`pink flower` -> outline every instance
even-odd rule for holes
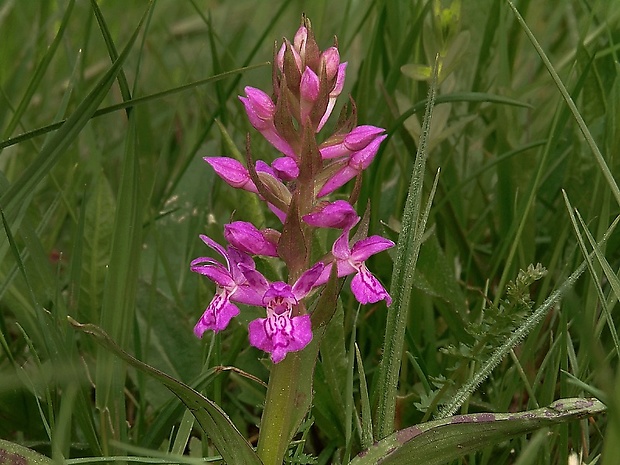
[[[271,359],[275,364],[284,359],[287,353],[301,350],[308,345],[312,338],[311,322],[308,314],[293,316],[293,312],[301,300],[311,291],[324,268],[323,263],[318,263],[303,274],[292,286],[281,281],[270,283],[255,269],[242,267],[244,273],[252,288],[262,295],[262,306],[266,309],[267,317],[254,320],[248,326],[250,344],[262,350],[271,354]]]
[[[351,290],[358,301],[363,304],[374,303],[384,299],[387,306],[391,305],[392,299],[382,285],[366,266],[365,261],[371,256],[394,246],[393,242],[380,236],[372,236],[359,240],[350,248],[349,239],[350,226],[348,227],[334,243],[332,249],[339,277],[355,274],[351,282]],[[334,262],[326,265],[314,286],[327,282]]]
[[[339,156],[343,153],[349,157],[342,161],[336,161],[342,166],[327,181],[319,191],[318,197],[322,197],[334,191],[348,182],[369,167],[377,153],[381,143],[388,135],[366,135],[359,138],[352,138],[353,142],[348,147],[346,137],[342,144],[340,144],[334,148],[326,147],[321,152],[323,157]],[[348,135],[351,136],[357,128]],[[369,130],[368,133],[372,134],[373,130]]]
[[[252,224],[244,221],[235,221],[224,226],[224,237],[229,243],[237,249],[245,253],[253,255],[259,255],[277,257],[277,251],[276,244],[269,240],[271,233],[277,233],[273,230],[269,230],[261,231]]]
[[[256,129],[278,150],[286,155],[297,159],[297,155],[289,144],[278,132],[275,126],[274,119],[276,109],[275,105],[271,99],[266,93],[259,89],[248,86],[245,87],[246,97],[238,96],[243,104],[251,124]]]
[[[195,326],[194,332],[200,339],[206,330],[221,331],[227,327],[231,319],[239,314],[239,308],[231,301],[255,305],[261,301],[261,296],[248,283],[246,278],[239,268],[240,264],[247,269],[253,269],[255,265],[250,256],[231,247],[227,250],[205,235],[200,235],[201,239],[211,248],[219,253],[225,260],[226,266],[209,257],[201,257],[191,261],[191,270],[206,276],[216,284],[216,293],[212,300]]]
[[[353,227],[360,219],[353,207],[347,202],[343,200],[337,200],[331,203],[326,203],[321,205],[311,213],[303,216],[302,219],[309,225],[316,227],[344,229]]]

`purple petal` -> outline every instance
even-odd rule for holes
[[[245,277],[247,281],[247,286],[257,292],[261,297],[261,304],[262,302],[262,297],[269,287],[269,283],[265,277],[258,271],[256,269],[247,267],[243,264],[239,264],[239,268]]]
[[[336,83],[333,90],[330,93],[330,97],[337,97],[342,91],[344,87],[344,83],[346,75],[347,62],[343,62],[338,67]]]
[[[202,234],[198,236],[200,237],[200,239],[208,246],[212,249],[216,251],[222,256],[226,259],[227,265],[229,267],[228,257],[226,252],[224,248],[218,243],[207,236]]]
[[[305,100],[310,102],[314,102],[318,98],[319,92],[319,79],[315,72],[307,66],[301,76],[300,85],[300,96]]]
[[[257,306],[261,307],[263,299],[263,292],[259,290],[255,289],[251,287],[247,284],[237,286],[234,291],[231,295],[231,300],[237,302],[242,303],[248,305]]]
[[[309,315],[304,315],[291,318],[286,315],[276,315],[271,317],[263,319],[258,319],[251,322],[248,327],[249,339],[251,345],[271,354],[271,359],[275,364],[284,359],[288,352],[298,351],[306,347],[312,339],[311,323]]]
[[[305,53],[305,48],[308,36],[308,31],[305,26],[301,26],[295,34],[293,44],[296,50],[299,51],[300,55],[303,57]]]
[[[273,118],[275,114],[276,108],[269,95],[263,91],[259,89],[248,86],[244,88],[248,100],[251,106],[253,111],[257,116],[259,118],[263,120],[268,120]]]
[[[313,266],[302,274],[292,287],[292,291],[294,295],[298,301],[305,297],[310,291],[314,286],[325,266],[322,262],[318,262]]]
[[[321,53],[321,58],[325,65],[327,77],[328,81],[329,80],[333,79],[337,74],[340,63],[340,57],[339,52],[337,48],[332,46],[327,49]]]
[[[389,249],[395,245],[391,240],[375,235],[360,240],[354,244],[351,250],[351,258],[357,262],[362,262],[366,260],[371,256],[382,251]]]
[[[216,262],[212,264],[196,265],[191,266],[191,270],[206,276],[211,280],[220,286],[228,288],[234,287],[236,283],[231,274],[224,266]]]
[[[293,306],[298,304],[298,301],[292,291],[292,287],[288,284],[278,280],[277,282],[271,283],[264,294],[262,303],[267,309],[268,318],[273,315],[290,314]]]
[[[228,184],[235,188],[243,189],[255,193],[259,193],[250,177],[248,171],[239,161],[225,157],[205,157],[204,160],[211,165],[215,172]]]
[[[236,221],[224,226],[224,236],[229,243],[241,251],[254,255],[260,255],[276,257],[277,255],[276,245],[268,241],[262,233],[251,223],[243,221]]]
[[[270,175],[275,178],[279,178],[275,170],[268,164],[262,160],[257,160],[255,164],[255,168],[257,172],[261,172],[266,173]]]
[[[327,160],[325,159],[330,159],[348,156],[352,153],[345,145],[341,140],[341,142],[326,146],[319,149],[320,154],[322,159]]]
[[[351,290],[358,301],[362,304],[374,303],[385,299],[387,307],[391,305],[392,299],[384,288],[374,275],[372,275],[364,264],[362,264],[357,274],[352,278],[351,285]]]
[[[327,121],[332,112],[335,105],[336,99],[340,94],[343,90],[346,72],[347,62],[340,64],[338,68],[337,76],[335,85],[333,90],[330,92],[329,97],[328,105],[326,110],[318,125],[316,132],[319,132]]]
[[[336,200],[336,201],[322,205],[314,212],[303,216],[302,219],[309,225],[317,227],[324,227],[342,229],[346,227],[351,227],[359,221],[359,217],[353,207],[347,202],[343,200]]]
[[[197,323],[194,328],[194,333],[200,339],[206,330],[213,330],[214,332],[218,332],[226,328],[232,318],[236,316],[240,313],[238,307],[230,302],[227,293],[222,290],[216,294],[211,302]]]
[[[285,155],[292,157],[297,159],[297,155],[291,146],[277,131],[273,122],[266,128],[259,130],[265,139],[269,142],[278,150]]]
[[[353,167],[359,171],[366,169],[370,165],[377,153],[380,145],[383,140],[388,136],[384,135],[375,138],[365,147],[358,151],[353,153],[349,162],[349,166]]]
[[[337,189],[341,187],[349,181],[357,176],[361,171],[348,165],[342,168],[323,185],[317,196],[318,197],[322,197],[327,195],[331,193]]]
[[[351,255],[351,250],[349,244],[349,234],[351,227],[349,227],[344,229],[342,233],[334,243],[332,247],[332,253],[335,258],[339,260],[348,260]]]
[[[286,156],[277,158],[272,162],[272,166],[273,170],[277,173],[277,177],[285,181],[290,181],[296,179],[299,175],[299,167],[293,158]]]
[[[283,224],[285,223],[286,217],[286,213],[271,204],[268,204],[268,208],[272,211],[281,222]]]
[[[351,152],[355,152],[361,150],[369,145],[372,141],[385,132],[385,129],[369,125],[361,125],[356,127],[348,134],[344,137],[344,144]]]

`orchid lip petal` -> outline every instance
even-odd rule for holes
[[[291,318],[287,315],[275,315],[270,317],[253,320],[248,326],[249,341],[251,345],[270,354],[272,362],[277,363],[284,359],[287,353],[301,350],[307,346],[312,339],[311,321],[309,315],[303,315]]]
[[[362,304],[375,303],[381,300],[385,300],[388,307],[391,305],[392,300],[388,293],[375,276],[363,265],[362,266],[359,272],[354,276],[351,282],[351,290],[358,301]]]
[[[207,329],[215,332],[219,332],[227,327],[231,319],[240,313],[238,307],[230,302],[229,296],[224,290],[215,295],[211,302],[197,323],[194,328],[194,332],[199,339]]]

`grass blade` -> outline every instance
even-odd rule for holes
[[[379,370],[379,378],[377,389],[379,396],[376,418],[377,426],[377,438],[382,439],[393,432],[398,380],[403,350],[405,329],[409,311],[409,303],[413,281],[413,273],[421,245],[421,236],[426,224],[422,212],[422,191],[427,153],[426,148],[437,84],[437,64],[436,62],[433,81],[430,87],[419,147],[417,152],[402,220],[402,228],[399,236],[390,293],[394,301],[388,314],[385,333],[383,354]]]
[[[219,406],[185,384],[138,360],[126,352],[120,347],[100,328],[95,325],[87,324],[81,324],[69,318],[69,322],[77,329],[94,337],[97,343],[113,354],[137,369],[160,382],[178,397],[194,415],[204,431],[208,433],[214,444],[226,462],[231,465],[261,465],[261,462],[250,445],[242,436]]]
[[[539,55],[570,110],[595,158],[618,204],[620,205],[620,190],[612,174],[591,133],[568,91],[541,46],[521,15],[511,0],[506,0],[513,11],[517,20],[521,26]]]
[[[69,145],[73,143],[84,126],[92,116],[108,92],[128,55],[141,29],[143,22],[146,17],[146,12],[122,53],[116,61],[97,83],[94,88],[80,104],[66,122],[43,147],[36,159],[29,165],[18,180],[12,184],[0,198],[0,204],[10,222],[19,208],[25,208],[24,203],[30,194],[58,161]]]

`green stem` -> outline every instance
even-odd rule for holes
[[[265,465],[279,465],[283,463],[284,456],[301,420],[308,410],[311,399],[311,380],[314,362],[308,366],[309,357],[315,358],[316,352],[310,346],[300,352],[288,353],[285,359],[278,363],[273,365],[270,376],[263,414],[261,420],[258,448],[258,454]],[[306,378],[309,373],[310,379]]]

